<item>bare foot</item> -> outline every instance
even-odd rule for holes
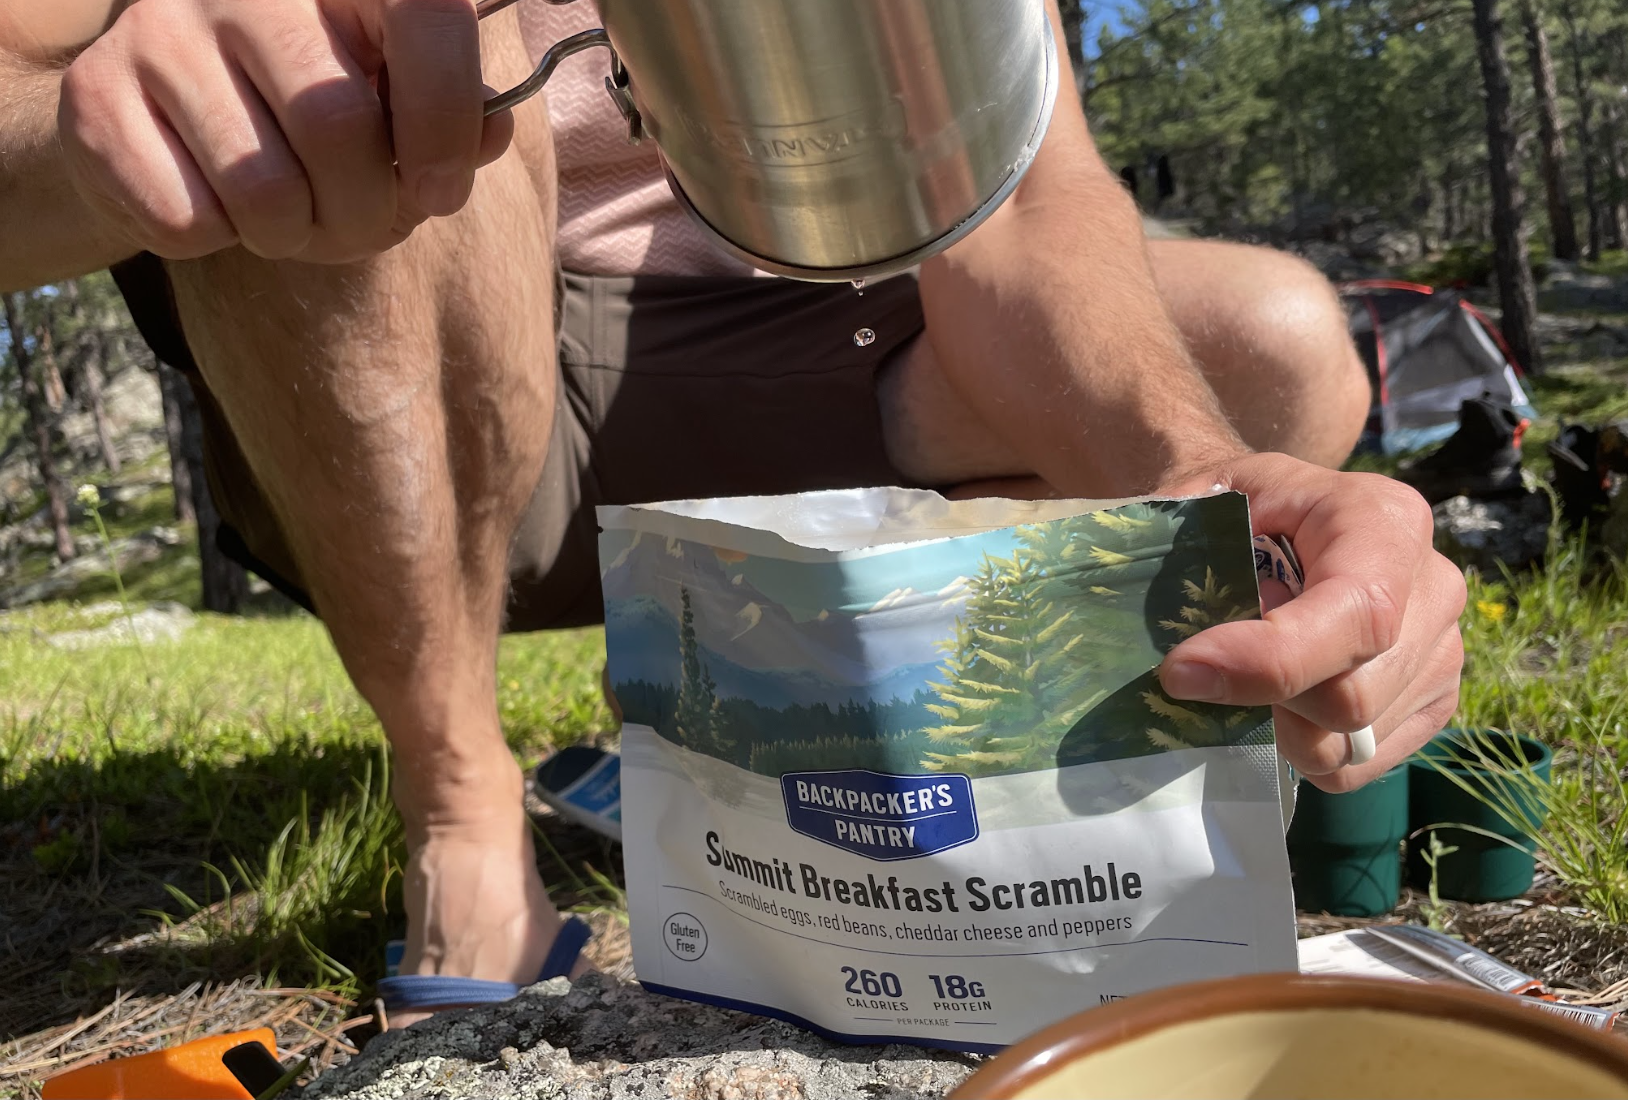
[[[518,801],[511,807],[487,807],[479,817],[455,824],[439,824],[408,840],[412,849],[403,883],[409,926],[400,974],[439,974],[529,984],[536,980],[562,922],[537,873],[530,824]],[[390,1027],[407,1026],[449,1005],[404,1010],[390,1015]],[[569,976],[574,979],[593,968],[581,957]]]

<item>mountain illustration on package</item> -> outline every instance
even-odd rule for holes
[[[1283,835],[1288,792],[1269,710],[1170,699],[1155,674],[1165,652],[1203,628],[1260,615],[1247,499],[1236,493],[1173,501],[951,501],[925,490],[872,489],[599,508],[609,679],[622,713],[622,813],[634,968],[651,990],[789,1019],[839,1039],[995,1050],[1082,1008],[1174,983],[1296,967],[1293,907]]]

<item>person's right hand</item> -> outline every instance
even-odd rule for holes
[[[399,244],[424,218],[455,213],[468,200],[476,169],[504,153],[513,131],[507,112],[484,119],[478,28],[473,0],[135,0],[107,32],[76,57],[63,78],[58,123],[69,175],[90,209],[138,247],[170,259],[198,258],[239,244],[260,257],[330,263],[357,261]]]

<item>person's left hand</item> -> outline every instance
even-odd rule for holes
[[[1433,521],[1429,505],[1410,487],[1381,475],[1334,472],[1281,454],[1243,456],[1174,485],[1172,495],[1194,495],[1218,486],[1248,494],[1254,533],[1288,536],[1305,571],[1304,594],[1266,610],[1262,619],[1211,626],[1168,653],[1159,671],[1164,690],[1172,697],[1240,705],[1273,705],[1279,748],[1291,764],[1321,789],[1338,792],[1357,787],[1398,764],[1443,727],[1457,708],[1463,653],[1458,621],[1467,596],[1462,572],[1433,550]],[[1366,764],[1350,766],[1347,734],[1372,725],[1378,744],[1377,756]]]

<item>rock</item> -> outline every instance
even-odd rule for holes
[[[138,463],[166,445],[161,395],[155,374],[130,365],[104,384],[103,395],[104,410],[116,451],[123,462]],[[87,410],[77,410],[61,418],[60,429],[65,447],[78,461],[79,468],[92,469],[100,467],[100,452],[93,418]]]
[[[1562,366],[1573,363],[1591,363],[1604,359],[1614,359],[1628,356],[1628,326],[1586,315],[1565,315],[1540,312],[1536,318],[1535,331],[1547,361],[1552,366]]]
[[[17,525],[9,528],[0,529],[0,552],[8,552],[15,546],[19,551],[53,553],[55,549],[55,537],[52,530],[42,525]],[[74,536],[76,552],[80,549],[82,540],[86,536]]]
[[[323,1075],[297,1095],[308,1100],[331,1097],[358,1100],[393,1100],[404,1097],[605,1100],[639,1097],[681,1097],[696,1100],[838,1100],[856,1096],[876,1100],[909,1100],[942,1097],[972,1072],[977,1057],[901,1046],[849,1046],[832,1043],[786,1023],[660,996],[596,973],[571,984],[563,978],[529,987],[511,1002],[442,1013],[407,1029],[390,1031],[372,1040],[360,1055]]]
[[[1340,214],[1331,203],[1316,201],[1300,201],[1294,210],[1286,213],[1276,220],[1270,228],[1271,235],[1278,241],[1289,241],[1332,240],[1339,236],[1343,228]]]
[[[109,555],[98,543],[97,552],[80,556],[60,565],[49,574],[37,581],[6,591],[0,591],[0,607],[14,607],[68,596],[84,582],[94,576],[109,571]],[[135,567],[152,562],[169,549],[180,545],[183,540],[178,531],[170,527],[159,526],[113,542],[112,547],[121,575]]]
[[[1436,546],[1440,552],[1462,566],[1497,575],[1501,563],[1516,571],[1540,559],[1545,551],[1552,512],[1549,496],[1539,491],[1528,491],[1518,497],[1484,500],[1456,496],[1434,506]]]
[[[20,540],[31,548],[54,547],[54,536],[51,529],[49,505],[41,505],[30,514],[0,528],[0,554]],[[97,487],[104,518],[119,516],[129,511],[124,507],[170,485],[167,478],[141,480]],[[74,493],[66,501],[69,524],[77,527],[87,524],[88,513]],[[99,545],[95,535],[82,535],[77,540],[89,539]]]
[[[151,479],[123,482],[115,485],[99,487],[99,495],[103,506],[130,504],[168,486],[170,480],[166,477],[162,479]]]
[[[1160,218],[1144,213],[1142,219],[1144,234],[1148,239],[1165,240],[1190,239],[1197,235],[1195,223],[1190,220],[1166,218]]]
[[[1400,231],[1379,223],[1368,223],[1355,226],[1347,234],[1347,246],[1351,255],[1360,260],[1376,262],[1388,267],[1412,263],[1422,257],[1422,246],[1418,234]]]
[[[1553,264],[1547,282],[1538,295],[1541,309],[1560,312],[1595,310],[1610,312],[1628,311],[1628,279],[1619,279],[1608,275],[1586,273],[1569,264]]]
[[[1628,329],[1598,321],[1589,327],[1578,340],[1576,354],[1583,360],[1612,359],[1628,355]]]
[[[1291,241],[1285,246],[1287,251],[1298,256],[1308,262],[1327,278],[1336,282],[1375,277],[1382,274],[1379,268],[1357,260],[1347,248],[1332,242],[1319,240]]]
[[[125,367],[105,383],[103,393],[104,407],[116,451],[123,462],[135,466],[166,447],[161,398],[155,375],[137,366]],[[58,425],[70,484],[86,474],[103,469],[93,419],[87,411],[76,410],[62,417]],[[8,448],[0,449],[0,501],[30,500],[39,488],[30,449],[18,439]]]
[[[189,609],[179,603],[159,602],[125,616],[119,604],[97,603],[81,612],[88,616],[94,611],[105,614],[109,608],[119,616],[106,625],[93,629],[62,632],[45,637],[46,644],[65,649],[81,649],[101,646],[133,643],[144,645],[175,640],[194,624],[194,616]]]

